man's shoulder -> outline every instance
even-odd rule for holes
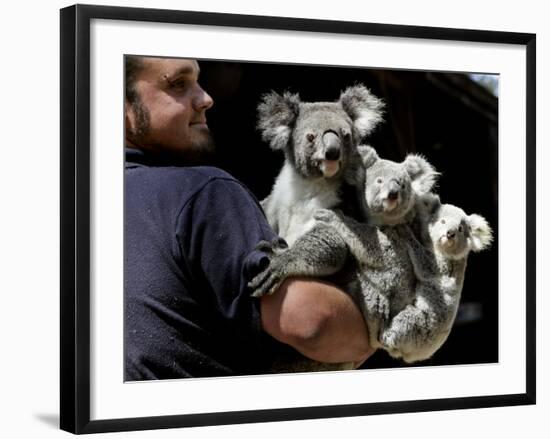
[[[125,177],[126,192],[139,193],[141,198],[147,197],[169,201],[179,204],[188,200],[205,191],[209,193],[216,193],[220,190],[251,194],[248,190],[235,178],[227,172],[219,168],[211,166],[181,167],[143,167],[139,166],[127,170]]]
[[[227,172],[219,168],[212,166],[195,166],[197,167],[182,168],[187,169],[190,173],[194,175],[194,178],[207,180],[216,179],[220,179],[231,180],[237,182],[239,181],[237,179]]]
[[[234,177],[222,169],[211,166],[183,167],[147,167],[137,167],[127,170],[126,175],[127,180],[136,181],[141,181],[147,185],[172,187],[172,185],[179,183],[184,183],[189,189],[198,185],[205,184],[212,180],[220,179],[238,182]]]

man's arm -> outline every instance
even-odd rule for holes
[[[261,297],[261,319],[264,330],[276,339],[291,346],[308,358],[318,361],[331,363],[346,362],[354,362],[358,366],[374,353],[374,349],[370,346],[366,324],[359,310],[349,295],[327,283],[304,278],[292,278],[286,280],[273,295]]]

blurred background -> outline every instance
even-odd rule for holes
[[[453,330],[444,346],[429,361],[421,362],[417,366],[486,363],[498,362],[498,75],[373,69],[301,65],[246,63],[200,60],[202,86],[214,99],[215,105],[206,115],[218,149],[218,165],[246,184],[260,201],[268,195],[283,162],[283,155],[270,150],[256,129],[256,108],[261,96],[270,91],[299,93],[302,101],[335,101],[345,88],[356,83],[363,83],[386,103],[385,120],[367,140],[383,158],[402,161],[408,153],[421,153],[442,173],[437,190],[443,202],[457,205],[469,213],[479,213],[487,219],[494,230],[495,240],[490,250],[470,255],[459,312]],[[391,357],[379,350],[362,368],[402,367],[406,364]]]

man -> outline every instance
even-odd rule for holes
[[[244,186],[228,174],[216,168],[192,165],[205,163],[214,151],[205,113],[213,104],[213,99],[198,85],[199,67],[195,60],[156,58],[126,57],[125,131],[126,135],[125,202],[125,380],[135,380],[251,374],[267,372],[274,351],[283,344],[289,345],[309,358],[326,362],[363,362],[372,352],[362,316],[348,295],[331,285],[307,279],[288,279],[272,296],[252,299],[246,284],[268,263],[265,254],[254,249],[258,241],[275,239],[256,200]]]

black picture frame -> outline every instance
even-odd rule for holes
[[[133,8],[75,5],[61,10],[60,28],[61,150],[60,154],[61,168],[61,274],[60,424],[61,429],[77,434],[182,427],[338,417],[536,404],[535,259],[536,176],[535,172],[536,92],[536,38],[535,34],[319,20]],[[526,323],[526,393],[490,396],[307,407],[216,413],[188,414],[120,419],[90,420],[90,411],[90,136],[90,23],[93,19],[116,20],[297,31],[455,41],[497,43],[526,46],[526,148],[527,174],[526,213]]]

